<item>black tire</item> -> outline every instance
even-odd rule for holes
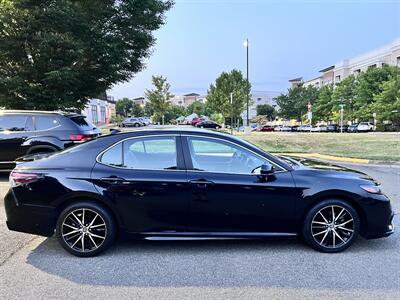
[[[112,245],[115,240],[117,232],[116,231],[116,224],[110,212],[101,205],[94,202],[86,201],[81,201],[73,204],[64,209],[58,217],[56,228],[56,233],[58,240],[62,247],[70,253],[76,256],[85,257],[95,256],[104,251]],[[80,210],[84,210],[89,223],[90,219],[90,216],[95,219],[95,223],[92,222],[95,229],[91,229],[90,226],[85,226],[85,234],[82,230],[76,233],[70,234],[75,229],[69,229],[65,222],[70,222],[74,219],[71,215],[72,211],[80,219],[79,212]],[[82,244],[79,240],[78,243],[80,247],[83,244],[84,251],[79,250],[79,246],[73,247],[70,245],[76,242],[82,234],[84,241]],[[76,222],[75,226],[83,227]],[[65,239],[63,235],[68,235],[72,238],[66,237]],[[104,236],[104,238],[99,238],[99,236]],[[98,216],[94,217],[96,213]],[[104,225],[98,225],[104,223]]]
[[[316,250],[321,252],[330,253],[340,252],[346,249],[352,245],[358,236],[360,227],[360,219],[355,209],[348,203],[342,200],[336,199],[332,199],[328,200],[325,200],[313,206],[307,214],[304,220],[302,234],[306,243]],[[332,222],[332,211],[329,218],[329,210],[332,210],[332,206],[337,222]],[[325,215],[325,219],[330,225],[322,225],[325,221],[319,212]],[[350,220],[353,219],[344,226],[336,226],[344,223]],[[334,245],[337,240],[339,244]],[[339,235],[343,239],[339,240]]]
[[[139,123],[135,123],[134,126],[135,127],[140,127],[140,124]]]

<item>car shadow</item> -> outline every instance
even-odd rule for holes
[[[367,241],[360,239],[348,250],[339,254],[325,254],[314,251],[296,239],[249,240],[151,241],[129,241],[119,242],[100,256],[89,258],[79,258],[71,255],[64,251],[55,238],[48,238],[31,251],[27,258],[27,263],[42,271],[68,280],[72,282],[97,286],[173,287],[277,287],[352,290],[350,289],[400,289],[399,268],[400,268],[399,251],[400,247],[399,238],[394,236],[383,240]]]

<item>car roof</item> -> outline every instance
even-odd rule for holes
[[[0,115],[13,114],[18,114],[37,115],[60,115],[68,117],[76,117],[83,116],[83,115],[76,113],[67,112],[61,111],[48,111],[30,110],[0,110]]]

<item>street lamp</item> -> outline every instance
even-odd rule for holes
[[[230,101],[231,107],[230,116],[231,122],[230,120],[231,126],[231,135],[233,135],[233,93],[230,93]]]
[[[344,109],[343,109],[345,105],[343,104],[339,104],[340,108],[340,117],[341,123],[340,121],[341,125],[340,125],[341,127],[341,133],[343,133],[343,113]]]
[[[247,37],[243,44],[246,49],[246,74],[247,84],[249,87],[249,41]],[[247,114],[247,119],[246,122],[248,127],[249,125],[249,91],[247,94]]]

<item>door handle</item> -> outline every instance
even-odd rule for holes
[[[124,178],[113,176],[109,176],[111,177],[103,177],[99,179],[102,181],[113,183],[123,182],[127,182]]]
[[[214,185],[214,182],[208,180],[200,179],[198,180],[190,180],[189,183],[195,185],[196,185],[201,188],[204,188],[208,186],[209,185]]]

